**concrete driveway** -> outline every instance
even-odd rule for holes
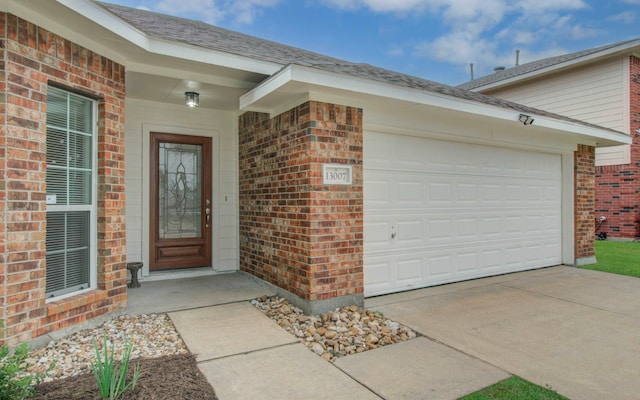
[[[383,312],[385,316],[410,326],[428,338],[499,368],[543,386],[547,386],[572,399],[640,399],[640,279],[568,267],[553,267],[545,269],[436,287],[367,299],[366,307]]]

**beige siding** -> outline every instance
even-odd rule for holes
[[[125,129],[126,133],[126,174],[125,179],[126,185],[127,261],[145,261],[144,273],[148,275],[148,214],[148,196],[144,193],[148,188],[148,127],[171,133],[184,133],[213,137],[213,143],[213,268],[218,271],[228,271],[237,270],[238,266],[237,234],[238,230],[238,172],[237,117],[236,113],[204,109],[189,109],[183,106],[171,105],[133,100],[127,100]]]
[[[631,161],[630,145],[622,145],[610,147],[596,148],[596,165],[601,166],[612,165],[629,164]]]
[[[595,124],[623,132],[629,133],[628,110],[628,94],[626,90],[628,71],[626,65],[626,59],[622,57],[593,64],[566,72],[558,73],[540,80],[536,80],[513,87],[487,92],[491,95]],[[596,160],[596,165],[608,165],[629,163],[629,146],[617,146],[615,147],[597,149]]]

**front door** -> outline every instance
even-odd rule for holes
[[[150,249],[149,266],[151,271],[211,266],[211,191],[211,138],[152,132],[150,148]]]

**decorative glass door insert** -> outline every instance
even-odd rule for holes
[[[198,145],[170,143],[159,143],[159,167],[160,171],[159,182],[159,238],[164,239],[201,237],[202,195],[201,190],[202,146]]]
[[[159,270],[206,266],[211,266],[211,155],[211,142],[209,138],[161,133],[151,133],[151,140],[151,237],[150,270]]]

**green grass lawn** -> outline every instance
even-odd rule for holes
[[[597,263],[583,266],[582,268],[607,272],[636,277],[640,277],[640,242],[599,241],[596,241],[595,248]]]
[[[513,376],[481,390],[460,398],[459,400],[567,400],[569,399],[548,388],[541,387],[516,376]]]

